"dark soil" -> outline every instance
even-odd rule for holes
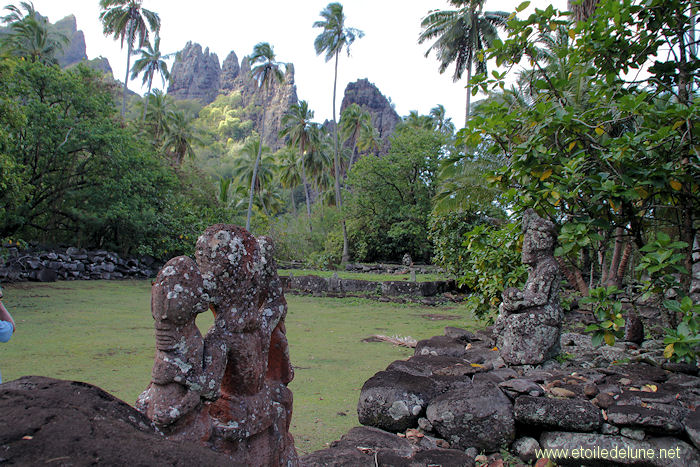
[[[86,383],[58,380],[44,377],[28,376],[0,385],[0,465],[103,466],[129,465],[130,467],[164,465],[192,466],[212,465],[233,465],[231,458],[213,451],[206,447],[188,442],[177,442],[166,440],[152,427],[149,420],[129,405],[97,387]]]

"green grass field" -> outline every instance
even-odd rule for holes
[[[138,394],[148,385],[154,352],[153,321],[150,314],[150,281],[78,281],[47,284],[24,283],[4,286],[5,304],[17,322],[17,330],[11,341],[0,348],[0,367],[4,382],[26,375],[40,375],[92,383],[133,405]],[[295,380],[289,385],[294,393],[294,412],[291,429],[300,454],[320,449],[358,424],[356,410],[360,389],[366,380],[394,360],[408,358],[413,350],[384,343],[363,343],[362,339],[373,334],[411,336],[420,340],[440,333],[446,325],[471,327],[475,325],[462,309],[455,307],[429,307],[383,303],[357,298],[340,299],[288,296],[287,329],[291,357],[295,370]],[[204,332],[211,324],[212,317],[201,314],[197,323]]]

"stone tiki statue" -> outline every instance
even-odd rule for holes
[[[528,278],[522,291],[514,288],[505,289],[494,329],[500,354],[506,363],[515,365],[538,364],[557,355],[560,350],[560,338],[563,316],[559,298],[560,278],[559,266],[553,255],[557,236],[554,224],[541,218],[530,208],[524,214],[522,227],[524,235],[522,251],[522,262],[530,267]]]
[[[274,260],[272,243],[266,237],[256,238],[242,228],[230,225],[217,224],[208,228],[196,243],[196,263],[187,257],[174,258],[161,270],[153,287],[152,311],[156,322],[156,355],[151,383],[136,404],[169,438],[194,440],[231,455],[235,464],[255,466],[296,465],[297,456],[289,429],[292,412],[292,392],[286,387],[293,377],[284,324],[287,308]],[[214,313],[215,323],[203,339],[194,324],[195,315],[208,308]]]

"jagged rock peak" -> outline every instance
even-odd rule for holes
[[[354,103],[370,112],[372,119],[372,123],[378,131],[383,142],[380,154],[384,154],[388,151],[389,145],[389,139],[400,120],[399,116],[392,106],[389,100],[381,93],[377,87],[366,78],[348,84],[346,87],[343,100],[340,108],[341,114],[349,106]]]
[[[241,67],[239,63],[238,58],[234,51],[231,51],[222,64],[221,79],[221,90],[227,93],[233,90],[235,80],[239,75],[241,71]]]
[[[167,93],[177,99],[195,99],[205,104],[211,103],[220,92],[221,69],[218,57],[215,53],[210,53],[208,46],[203,52],[201,45],[190,41],[180,53],[173,66],[171,73],[171,78]]]

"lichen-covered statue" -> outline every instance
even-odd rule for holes
[[[152,372],[151,383],[147,389],[138,399],[137,408],[143,412],[161,428],[174,426],[182,416],[191,412],[200,404],[200,395],[205,384],[203,368],[203,357],[204,341],[195,323],[196,316],[208,309],[208,297],[203,292],[203,280],[195,262],[187,257],[181,256],[172,259],[160,270],[152,287],[151,310],[155,323],[156,353]]]
[[[156,321],[156,357],[151,385],[139,398],[137,408],[149,416],[169,438],[197,440],[231,456],[236,465],[264,466],[275,465],[297,465],[297,456],[289,429],[292,412],[292,392],[286,387],[293,377],[284,324],[287,308],[274,260],[272,243],[265,236],[257,239],[244,229],[237,226],[218,224],[208,228],[198,240],[196,247],[196,262],[182,256],[170,261],[159,274],[153,289],[153,314]],[[203,339],[194,325],[194,316],[207,308],[214,312],[215,323]],[[184,277],[198,281],[199,285],[182,292]],[[177,326],[170,325],[170,314],[161,310],[177,309]],[[184,295],[192,299],[186,303],[175,302]]]
[[[522,262],[530,267],[528,278],[522,291],[515,288],[505,289],[494,329],[500,354],[506,363],[517,365],[538,364],[557,355],[560,350],[560,338],[563,316],[559,298],[560,278],[559,266],[553,254],[557,236],[554,224],[550,221],[541,218],[532,210],[528,208],[523,217],[523,233]]]

